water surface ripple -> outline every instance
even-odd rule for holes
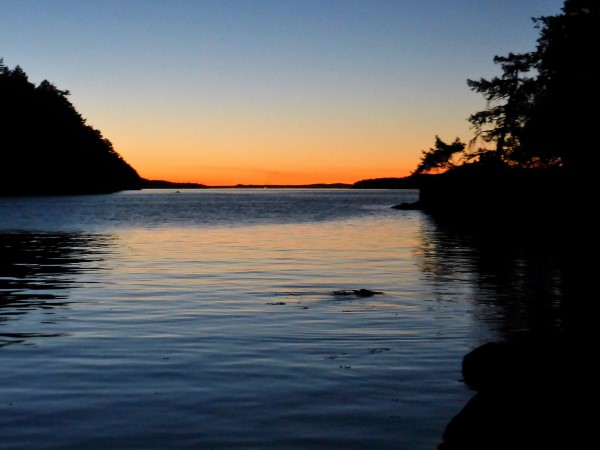
[[[500,288],[481,282],[475,249],[459,240],[452,245],[450,256],[441,250],[446,238],[432,220],[418,211],[396,211],[389,206],[416,199],[414,191],[293,190],[134,191],[105,196],[0,198],[0,368],[0,425],[2,450],[59,449],[302,449],[434,449],[448,421],[472,395],[459,381],[461,356],[474,347],[507,331],[501,306],[493,301]],[[333,290],[362,288],[383,292],[371,297],[333,296]]]

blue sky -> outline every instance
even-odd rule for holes
[[[556,0],[371,0],[274,1],[108,0],[0,0],[0,56],[10,68],[20,64],[35,84],[45,79],[71,92],[70,99],[82,115],[112,141],[117,151],[145,177],[212,184],[255,183],[353,182],[359,179],[405,175],[417,165],[421,151],[433,146],[435,134],[448,142],[459,136],[465,142],[472,137],[466,117],[486,106],[482,97],[468,90],[466,79],[498,75],[493,56],[534,50],[538,33],[530,18],[560,13],[563,2]]]

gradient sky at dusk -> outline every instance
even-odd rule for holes
[[[369,178],[406,176],[417,166],[422,151],[434,146],[435,135],[448,142],[459,136],[466,143],[473,135],[466,117],[486,107],[483,97],[470,91],[465,81],[499,74],[492,57],[534,50],[539,33],[530,18],[561,13],[562,0],[77,0],[0,0],[0,55],[8,67],[21,66],[35,85],[45,79],[71,92],[70,99],[80,114],[114,144],[115,150],[145,178],[219,185],[246,184],[290,184],[352,182]]]

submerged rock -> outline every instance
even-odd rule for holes
[[[360,288],[362,289],[344,290],[337,290],[333,292],[334,295],[339,296],[349,296],[368,297],[384,293],[380,291],[373,291],[368,289]]]

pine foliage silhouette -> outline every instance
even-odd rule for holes
[[[600,70],[595,57],[600,51],[598,32],[600,28],[600,3],[596,0],[565,0],[560,14],[532,19],[540,32],[535,52],[520,54],[511,53],[506,57],[495,56],[494,62],[502,68],[502,75],[491,79],[466,80],[471,90],[483,94],[488,103],[487,108],[470,116],[469,120],[476,132],[476,137],[495,144],[495,149],[480,149],[465,156],[467,160],[476,160],[486,156],[513,167],[536,168],[560,167],[575,175],[591,170],[597,170],[600,154],[596,149],[596,137],[593,131],[597,126],[597,116],[594,112],[600,98],[599,80]]]
[[[138,174],[114,149],[110,141],[102,136],[101,132],[87,124],[68,99],[69,91],[59,89],[46,79],[37,85],[29,81],[26,72],[18,65],[11,71],[0,58],[0,183],[0,195],[33,195],[106,193],[129,189],[140,189],[143,180]]]
[[[424,173],[428,173],[437,170],[447,170],[454,167],[452,160],[455,155],[464,151],[466,145],[460,141],[458,137],[450,144],[448,144],[443,141],[436,135],[435,140],[435,147],[431,148],[427,151],[423,150],[420,164],[413,173],[413,175],[418,175]]]

